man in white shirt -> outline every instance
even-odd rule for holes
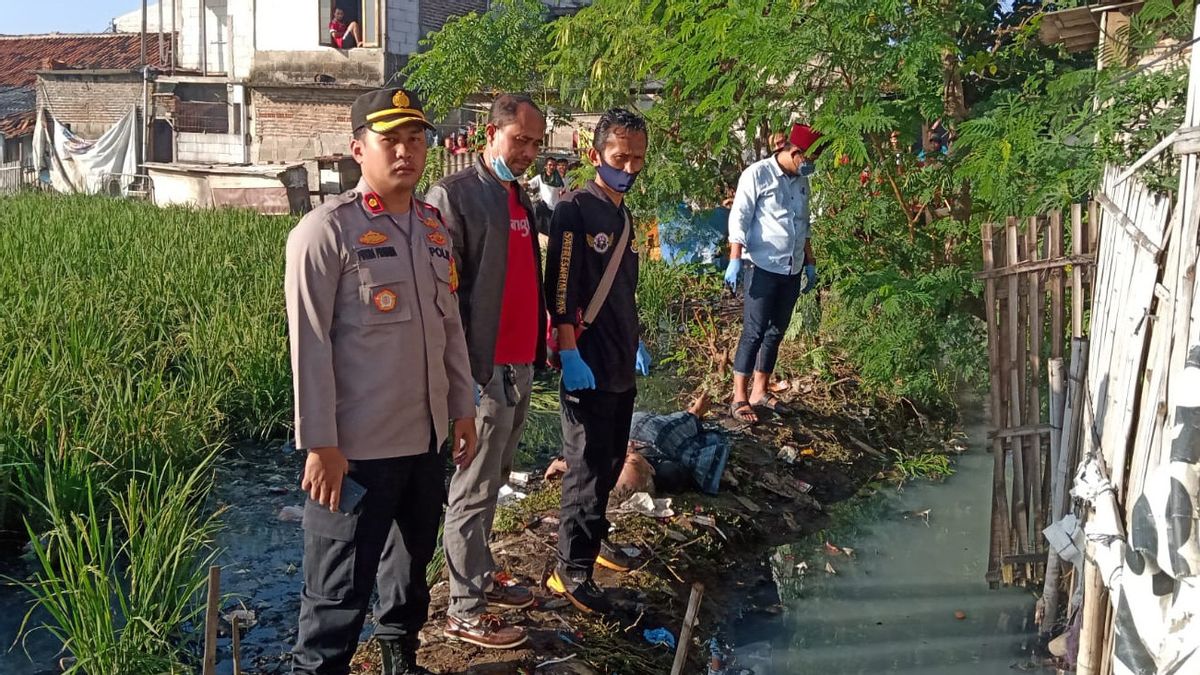
[[[529,187],[534,188],[538,190],[540,200],[535,207],[535,215],[539,231],[543,234],[548,234],[550,217],[561,196],[565,191],[563,178],[557,170],[557,160],[551,157],[546,159],[543,173],[536,176],[528,182]]]
[[[816,287],[817,273],[809,238],[812,161],[819,152],[814,146],[821,136],[806,125],[794,124],[786,140],[772,155],[749,166],[740,177],[729,219],[730,260],[725,275],[725,282],[734,288],[746,260],[743,330],[734,362],[734,389],[730,413],[736,420],[753,423],[758,420],[756,407],[782,415],[790,411],[769,391],[769,382],[776,363],[779,348],[799,295]]]

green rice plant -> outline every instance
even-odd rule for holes
[[[43,626],[59,639],[76,660],[65,672],[150,674],[193,672],[193,659],[186,649],[185,629],[199,620],[203,611],[200,596],[207,580],[207,567],[217,556],[212,544],[216,529],[216,514],[203,507],[212,482],[213,452],[189,470],[168,462],[147,467],[121,491],[97,489],[90,480],[85,480],[85,509],[81,512],[67,510],[58,502],[54,474],[46,474],[44,510],[51,526],[42,539],[27,525],[38,567],[33,581],[19,582],[53,618],[53,625]],[[106,499],[112,503],[115,512],[103,516],[97,504]]]
[[[898,450],[893,450],[895,458],[891,471],[900,483],[918,479],[942,480],[954,474],[954,469],[950,459],[947,455],[935,452],[922,452],[911,455],[906,454]]]

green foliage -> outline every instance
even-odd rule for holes
[[[892,473],[900,483],[921,479],[932,480],[942,480],[954,474],[954,468],[948,456],[944,454],[932,452],[923,452],[912,455],[908,455],[898,450],[892,450],[895,458],[891,468]]]
[[[209,454],[188,470],[168,461],[145,467],[123,490],[97,490],[89,479],[85,483],[81,510],[71,510],[58,502],[54,478],[47,474],[41,508],[50,520],[44,538],[30,526],[29,534],[38,569],[32,581],[19,583],[55,621],[48,629],[77,660],[66,673],[111,673],[150,674],[195,672],[196,664],[186,648],[185,628],[198,623],[204,611],[199,597],[207,581],[207,568],[217,555],[211,545],[216,529],[215,514],[207,513],[203,502],[212,484],[213,456]],[[104,515],[110,502],[116,513]]]
[[[413,55],[403,72],[407,85],[423,93],[427,110],[433,117],[441,117],[474,94],[495,91],[529,91],[536,88],[549,48],[549,29],[545,21],[547,8],[537,0],[495,0],[485,14],[472,13],[450,19],[443,28],[420,42],[425,51]]]
[[[1042,45],[1037,34],[1043,11],[1073,4],[1037,0],[946,2],[903,0],[742,0],[598,0],[574,15],[549,24],[546,38],[551,45],[536,74],[556,90],[561,103],[595,111],[620,105],[641,107],[650,127],[647,169],[627,198],[634,212],[647,218],[683,200],[703,209],[721,202],[748,163],[763,155],[770,133],[793,119],[807,120],[825,135],[815,183],[814,242],[823,280],[834,289],[825,308],[837,312],[824,329],[878,386],[929,403],[941,403],[961,372],[975,373],[984,363],[983,348],[966,342],[978,336],[979,286],[971,279],[979,264],[979,226],[985,220],[1062,208],[1093,190],[1107,161],[1127,163],[1179,124],[1184,86],[1181,64],[1167,59],[1156,70],[1141,72],[1112,57],[1098,73],[1095,53],[1069,54],[1056,45]],[[1189,35],[1192,4],[1150,0],[1127,30],[1129,64],[1147,60],[1158,41]],[[1168,153],[1143,171],[1143,179],[1161,190],[1173,189],[1174,160]],[[454,62],[447,48],[436,77],[456,81],[463,71],[479,72],[470,59]],[[925,133],[938,120],[953,139],[946,154]],[[507,76],[529,72],[520,60],[498,63],[488,65]],[[512,87],[512,81],[498,78],[476,89]]]

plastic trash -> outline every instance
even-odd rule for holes
[[[645,516],[656,518],[666,518],[674,516],[674,512],[671,506],[672,500],[669,498],[655,499],[645,492],[638,492],[627,499],[622,505],[622,509],[630,510]]]
[[[506,484],[500,488],[498,495],[497,504],[502,505],[521,500],[526,498],[526,494],[515,490],[510,486]]]
[[[665,628],[660,628],[653,629],[645,629],[643,632],[643,637],[650,645],[664,645],[673,651],[676,647],[676,640],[673,634]]]

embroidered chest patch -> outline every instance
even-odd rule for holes
[[[611,236],[603,232],[595,235],[587,235],[587,243],[593,250],[600,254],[604,254],[610,249],[612,242]]]

